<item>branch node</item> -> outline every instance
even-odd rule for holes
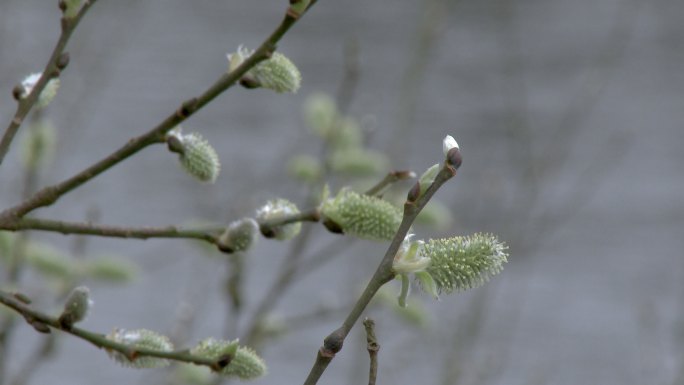
[[[190,116],[190,115],[196,111],[198,103],[198,99],[196,97],[188,100],[182,103],[180,108],[176,111],[176,115],[181,119],[185,119]]]
[[[333,332],[324,339],[324,343],[321,349],[322,354],[327,357],[334,357],[334,355],[342,349],[345,337],[346,336],[342,327]]]

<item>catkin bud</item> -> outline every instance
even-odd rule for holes
[[[231,223],[220,237],[217,243],[218,246],[221,251],[232,253],[230,252],[244,251],[248,249],[256,242],[259,229],[258,223],[253,218],[244,218]]]
[[[429,168],[423,173],[419,179],[419,183],[420,189],[419,197],[424,195],[425,191],[433,184],[436,177],[439,172],[440,168],[439,164],[435,164]]]
[[[217,154],[213,147],[199,133],[182,134],[179,128],[169,133],[169,145],[173,144],[173,151],[178,152],[181,165],[189,174],[201,181],[205,182],[214,183],[220,172],[220,162]]]
[[[398,208],[386,201],[375,197],[360,194],[347,189],[342,189],[335,198],[326,200],[321,207],[321,214],[341,227],[344,233],[354,235],[364,239],[377,240],[391,240],[397,232],[402,220],[402,214]]]
[[[59,78],[51,78],[48,82],[39,96],[35,106],[37,108],[42,108],[46,106],[54,99],[60,84]],[[26,98],[32,91],[42,74],[43,73],[34,73],[23,79],[16,96],[20,99]]]
[[[285,199],[277,199],[266,202],[268,203],[256,211],[256,219],[260,222],[265,222],[277,220],[293,215],[301,213],[295,204]],[[301,229],[301,223],[298,222],[277,226],[269,226],[269,233],[264,236],[271,236],[279,240],[288,240],[293,238],[298,235]]]
[[[267,59],[259,63],[252,68],[245,74],[250,88],[259,87],[270,89],[280,93],[287,92],[296,93],[301,84],[301,74],[295,65],[285,56],[279,52],[275,52]],[[247,58],[255,52],[240,46],[236,52],[227,55],[229,62],[229,72],[235,70]]]
[[[59,318],[60,325],[65,329],[70,329],[76,323],[85,319],[91,306],[92,306],[93,302],[89,297],[90,292],[88,288],[84,286],[80,286],[73,289],[67,297],[63,311]]]
[[[430,239],[421,249],[422,254],[431,259],[430,265],[426,268],[426,272],[433,278],[437,288],[441,292],[448,293],[461,291],[478,287],[487,282],[490,277],[499,273],[503,268],[503,264],[507,262],[507,247],[493,235],[479,233],[469,236],[461,236],[444,239]]]
[[[235,376],[243,380],[255,379],[264,375],[267,373],[267,368],[265,363],[251,348],[238,346],[238,340],[229,341],[219,340],[209,338],[202,341],[196,346],[190,350],[191,354],[210,359],[219,361],[228,358],[229,364],[219,371],[220,374],[228,376]]]
[[[169,352],[173,351],[173,346],[168,337],[152,331],[144,329],[133,330],[115,329],[105,337],[114,342],[128,345],[135,354],[135,349],[145,349],[154,350],[162,352]],[[129,357],[117,351],[112,350],[108,350],[109,356],[122,365],[134,368],[154,368],[165,367],[169,365],[169,360],[155,357],[144,356],[136,357]]]

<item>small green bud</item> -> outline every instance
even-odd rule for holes
[[[392,268],[395,273],[400,274],[405,274],[423,271],[430,265],[430,258],[424,256],[419,252],[425,243],[421,240],[417,241],[411,241],[413,234],[408,234],[403,241],[394,258]]]
[[[276,92],[281,93],[287,92],[296,93],[301,85],[301,75],[297,67],[284,55],[278,52],[274,52],[272,57],[258,64],[248,72],[264,88],[270,89]]]
[[[432,263],[425,269],[433,278],[437,288],[441,292],[447,293],[456,292],[478,287],[485,283],[490,277],[499,273],[503,268],[503,264],[507,262],[507,247],[497,239],[494,235],[478,233],[470,236],[456,237],[445,239],[430,239],[423,247],[421,251],[424,256],[430,258]]]
[[[129,357],[117,351],[109,350],[107,351],[110,357],[122,365],[134,368],[154,368],[165,367],[169,365],[169,360],[155,357],[144,356],[138,357],[135,356],[135,349],[146,349],[164,352],[170,352],[174,350],[173,345],[167,337],[156,332],[144,329],[133,330],[115,329],[105,338],[115,342],[127,345],[133,349],[133,357]]]
[[[348,117],[344,117],[336,120],[336,125],[332,129],[328,137],[334,149],[339,150],[357,148],[363,145],[363,134],[362,129],[358,122],[354,118]]]
[[[214,183],[220,172],[220,162],[217,154],[213,147],[198,133],[182,134],[180,128],[178,128],[169,133],[168,143],[173,152],[179,152],[179,159],[182,166],[189,174],[201,181],[205,182]]]
[[[315,93],[306,98],[303,109],[304,120],[313,133],[323,138],[327,137],[332,129],[334,124],[337,119],[338,112],[334,99],[328,95],[323,93]]]
[[[196,346],[190,350],[191,354],[218,361],[230,356],[230,362],[226,367],[220,370],[220,374],[228,376],[235,376],[243,380],[255,379],[264,375],[267,373],[267,368],[265,363],[251,348],[239,346],[237,339],[232,341],[217,340],[212,338],[209,338],[202,341]]]
[[[35,107],[39,109],[48,105],[55,97],[60,84],[59,78],[51,78],[42,91],[36,103]],[[30,94],[42,75],[42,73],[35,73],[26,77],[22,81],[17,95],[19,99],[25,99]]]
[[[439,172],[440,168],[439,164],[435,164],[429,168],[423,173],[419,179],[420,192],[419,197],[424,195],[425,191],[432,185],[436,177]]]
[[[360,177],[375,175],[382,171],[387,170],[389,162],[386,156],[382,153],[361,148],[351,148],[333,152],[329,160],[332,171]]]
[[[297,155],[290,159],[287,166],[289,174],[293,177],[303,181],[310,182],[316,181],[322,175],[322,168],[318,159],[308,155]]]
[[[322,215],[337,224],[345,233],[372,240],[391,240],[396,233],[401,223],[402,217],[401,211],[387,201],[374,197],[360,194],[345,188],[340,191],[335,198],[324,201],[321,208]]]
[[[253,218],[244,218],[231,223],[220,237],[217,243],[219,250],[226,252],[233,253],[231,252],[245,251],[251,247],[256,242],[259,229],[258,223]]]
[[[260,208],[256,212],[256,219],[260,222],[266,222],[280,219],[301,213],[295,204],[285,199],[268,200],[267,204]],[[293,238],[298,235],[301,230],[301,223],[298,222],[288,224],[279,226],[274,226],[270,227],[271,233],[265,236],[271,236],[279,240],[288,240]]]
[[[93,302],[89,297],[90,293],[89,289],[84,286],[80,286],[73,289],[68,296],[65,302],[64,310],[63,311],[59,318],[60,325],[65,329],[70,329],[76,323],[85,319]]]
[[[29,129],[22,144],[22,158],[25,168],[28,170],[36,171],[38,168],[49,164],[53,156],[56,142],[56,129],[49,121],[41,119],[33,124]]]
[[[274,52],[270,58],[259,63],[248,71],[244,76],[249,79],[249,88],[259,87],[270,89],[280,93],[287,92],[296,93],[301,84],[301,74],[295,65],[284,55],[278,52]],[[247,58],[255,52],[240,46],[236,52],[227,55],[229,63],[229,72],[234,71]]]

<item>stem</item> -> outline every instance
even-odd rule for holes
[[[44,219],[26,218],[22,218],[12,223],[0,225],[0,229],[13,231],[28,230],[32,230],[56,232],[64,234],[96,235],[97,236],[123,238],[145,239],[154,238],[182,238],[202,240],[214,244],[224,227],[224,226],[207,229],[184,229],[179,226],[151,227],[127,227],[102,225],[85,222],[68,222]]]
[[[345,339],[351,329],[379,289],[383,285],[393,279],[395,274],[392,269],[392,263],[395,256],[416,217],[431,198],[444,183],[456,174],[456,168],[446,161],[434,181],[426,191],[414,201],[407,200],[404,205],[404,213],[401,224],[397,232],[379,265],[363,292],[340,327],[328,335],[324,340],[323,346],[319,349],[316,360],[313,365],[304,385],[315,385],[337,352],[341,350]],[[412,191],[416,190],[415,186]]]
[[[233,71],[222,76],[200,96],[187,100],[175,111],[155,127],[146,133],[130,140],[123,146],[108,156],[68,179],[55,185],[45,187],[23,202],[0,213],[0,220],[8,218],[20,218],[38,208],[51,205],[63,195],[89,181],[110,168],[150,145],[162,142],[166,133],[194,114],[224,91],[232,86],[250,69],[260,62],[270,57],[275,48],[276,44],[298,19],[287,14],[280,24],[272,33],[255,51],[252,55]]]
[[[384,189],[388,186],[398,181],[415,178],[416,174],[411,171],[391,171],[382,180],[365,192],[365,195],[374,196],[381,194]]]
[[[59,76],[60,70],[60,61],[67,43],[80,21],[88,10],[97,0],[90,0],[84,2],[77,15],[69,19],[62,18],[62,30],[60,36],[44,69],[40,78],[33,88],[30,94],[18,101],[17,109],[4,134],[0,142],[0,166],[5,156],[9,150],[11,144],[22,123],[37,101],[40,95],[50,80]],[[61,63],[61,70],[67,64]]]
[[[363,322],[366,331],[367,337],[367,348],[369,355],[370,360],[369,373],[369,385],[375,385],[377,377],[377,357],[380,346],[377,341],[374,329],[375,323],[371,318],[366,318]]]
[[[192,355],[186,350],[180,350],[168,352],[142,348],[136,348],[126,344],[116,342],[109,339],[104,335],[75,327],[68,329],[61,328],[58,318],[33,310],[25,304],[15,299],[13,295],[4,291],[0,291],[0,302],[23,316],[29,324],[44,331],[59,330],[87,341],[99,348],[119,352],[133,361],[137,358],[145,356],[165,359],[190,363],[197,365],[207,366],[213,370],[221,370],[230,363],[223,356],[218,360],[209,359]]]

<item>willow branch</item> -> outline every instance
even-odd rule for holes
[[[280,24],[262,44],[239,66],[235,70],[223,75],[201,95],[183,102],[179,108],[168,116],[154,128],[142,135],[131,139],[123,146],[105,158],[99,161],[77,174],[57,184],[43,188],[21,203],[0,213],[0,219],[7,218],[20,218],[38,208],[48,206],[57,201],[60,197],[94,178],[115,165],[150,145],[163,142],[166,133],[191,116],[223,92],[234,85],[247,71],[262,61],[270,57],[274,51],[277,43],[299,18],[287,13]]]
[[[374,330],[375,324],[373,320],[369,318],[365,318],[363,322],[366,331],[367,337],[367,350],[369,354],[370,363],[369,370],[369,378],[368,385],[375,385],[377,377],[377,365],[378,367],[377,357],[380,346],[377,341]]]
[[[406,170],[399,171],[392,171],[387,174],[383,179],[364,193],[366,195],[375,196],[380,194],[387,187],[392,184],[402,180],[411,179],[416,177],[416,174],[414,172]]]
[[[88,222],[72,222],[33,218],[21,218],[14,220],[0,221],[0,230],[17,231],[35,230],[60,233],[65,235],[72,234],[134,239],[167,238],[194,239],[216,244],[219,236],[226,229],[226,225],[218,225],[193,228],[185,228],[174,225],[158,227],[138,227],[105,225]],[[274,227],[296,222],[311,221],[318,221],[320,217],[317,208],[300,213],[284,216],[280,218],[259,223],[261,231],[265,233],[272,233]]]
[[[149,227],[132,227],[103,225],[86,222],[69,222],[44,219],[27,218],[23,218],[8,224],[0,224],[0,229],[12,231],[31,230],[55,232],[63,234],[69,234],[90,235],[107,237],[141,239],[158,238],[177,238],[196,239],[206,241],[210,243],[215,243],[216,239],[225,228],[225,226],[217,226],[212,228],[196,229],[186,229],[179,226]]]
[[[437,175],[434,181],[423,194],[416,198],[420,191],[419,182],[412,189],[407,200],[404,205],[404,212],[401,223],[397,232],[375,272],[361,295],[340,327],[328,335],[324,340],[323,346],[319,349],[317,357],[303,385],[315,385],[334,357],[342,348],[343,343],[350,331],[379,289],[386,283],[392,280],[395,274],[392,269],[392,262],[402,242],[406,236],[413,222],[423,208],[441,186],[448,180],[456,174],[456,168],[447,161]]]
[[[231,362],[224,357],[222,357],[218,360],[209,359],[192,355],[186,350],[180,350],[168,352],[142,348],[137,348],[126,344],[120,343],[107,339],[106,335],[96,333],[83,329],[75,327],[68,329],[62,328],[57,317],[53,317],[44,313],[34,310],[10,293],[4,291],[0,291],[0,302],[23,316],[27,322],[38,331],[44,333],[49,333],[53,330],[59,330],[89,342],[95,346],[106,350],[119,352],[132,361],[141,357],[153,357],[189,363],[208,367],[215,371],[221,370]]]
[[[18,100],[17,105],[17,109],[13,117],[5,131],[0,142],[0,166],[5,156],[9,150],[11,144],[22,123],[37,101],[40,95],[50,80],[59,76],[61,70],[65,68],[68,62],[68,57],[64,52],[67,44],[72,34],[85,14],[95,2],[97,0],[87,0],[83,4],[78,13],[72,18],[62,18],[61,29],[61,34],[45,67],[39,79],[27,96]]]

